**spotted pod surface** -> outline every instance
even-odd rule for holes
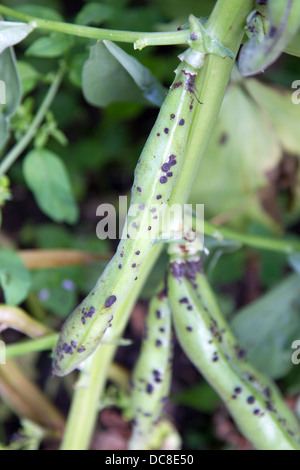
[[[222,315],[207,281],[201,270],[201,262],[195,258],[189,260],[177,257],[171,260],[170,271],[168,279],[169,297],[176,334],[183,349],[193,363],[221,397],[244,436],[249,439],[256,448],[262,450],[299,450],[300,446],[299,439],[300,433],[298,420],[285,403],[276,386],[253,367],[246,357],[245,351],[241,348]]]
[[[177,70],[175,79],[171,86],[137,164],[131,195],[131,201],[122,237],[116,253],[108,265],[91,292],[73,312],[63,326],[54,352],[53,363],[53,370],[56,375],[63,376],[75,369],[79,364],[97,349],[107,328],[112,326],[114,313],[129,292],[132,285],[137,278],[140,267],[147,256],[159,232],[160,221],[179,174],[196,105],[194,82],[199,69],[203,66],[205,54],[193,51],[193,67],[185,62],[181,62]]]
[[[139,357],[133,371],[131,383],[131,405],[134,412],[133,429],[132,435],[129,444],[129,449],[141,450],[147,448],[147,442],[154,427],[161,414],[162,409],[169,394],[171,375],[171,357],[172,353],[171,336],[171,313],[169,303],[166,293],[163,291],[153,298],[150,304],[146,322],[146,326]]]

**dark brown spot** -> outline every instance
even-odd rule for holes
[[[115,302],[117,300],[116,296],[112,295],[106,300],[105,305],[105,307],[108,308],[112,306]]]
[[[164,133],[167,134],[169,133],[169,128],[164,128]]]
[[[228,135],[225,133],[223,133],[220,137],[219,141],[219,145],[224,145],[228,140]]]
[[[180,119],[179,124],[181,126],[183,126],[185,124],[185,120],[184,119]]]
[[[163,170],[161,171],[168,172],[170,170],[171,164],[167,162],[163,164],[161,168]]]

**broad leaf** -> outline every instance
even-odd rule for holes
[[[35,27],[31,24],[4,21],[0,21],[0,54],[7,48],[16,44],[17,44],[27,37],[32,31]]]
[[[248,352],[249,358],[257,367],[268,375],[274,378],[280,378],[287,374],[292,368],[291,355],[291,345],[295,338],[300,338],[300,281],[298,275],[291,275],[264,296],[238,312],[231,324],[236,334],[242,345]]]
[[[96,24],[100,24],[110,18],[114,12],[113,8],[109,5],[102,3],[91,2],[83,6],[81,10],[77,15],[75,19],[75,23],[82,25]]]
[[[207,219],[223,214],[227,215],[236,227],[243,229],[246,223],[253,219],[263,224],[274,228],[274,223],[264,210],[260,201],[260,191],[269,186],[269,175],[278,164],[281,158],[281,150],[277,136],[268,119],[256,104],[243,89],[240,85],[232,84],[225,96],[215,128],[190,195],[190,203],[203,203],[205,207],[205,215]]]
[[[64,34],[58,33],[52,33],[47,37],[43,37],[38,39],[27,49],[26,54],[29,56],[50,58],[54,58],[62,56],[66,52],[70,49],[73,43],[72,37]]]
[[[12,305],[18,305],[26,298],[30,287],[30,277],[28,272],[25,268],[21,259],[16,253],[10,250],[4,250],[0,250],[0,284],[3,290],[6,303]]]
[[[22,94],[25,95],[34,90],[39,79],[40,75],[34,67],[28,63],[23,61],[18,61],[17,65],[21,83]]]
[[[21,11],[23,13],[39,18],[51,21],[63,21],[63,18],[61,14],[56,10],[42,5],[26,4],[24,5],[18,5],[16,8],[17,11]]]
[[[300,20],[300,4],[299,0],[269,0],[268,4],[269,20],[269,29],[264,39],[261,39],[260,31],[255,32],[252,36],[244,45],[241,50],[238,63],[241,74],[245,76],[249,76],[261,72],[275,61],[293,39],[299,28]]]
[[[73,196],[67,171],[65,166],[61,159],[53,153],[45,149],[36,149],[28,153],[24,160],[23,169],[24,174],[27,184],[34,194],[37,203],[42,211],[54,220],[58,222],[66,221],[71,224],[75,223],[78,218],[78,209]]]
[[[13,115],[17,109],[20,103],[21,95],[21,90],[20,79],[18,74],[17,65],[14,52],[12,48],[7,48],[0,56],[0,79],[4,82],[5,86],[5,99],[6,103],[4,109],[4,116],[9,117]]]
[[[145,103],[149,102],[153,105],[157,106],[161,105],[166,93],[164,88],[148,69],[142,65],[134,58],[110,41],[104,41],[98,43],[91,47],[89,59],[86,62],[83,69],[83,93],[87,101],[96,106],[104,107],[114,102],[132,102]]]
[[[267,115],[276,132],[278,138],[284,150],[289,153],[293,154],[300,155],[300,141],[299,137],[300,121],[300,107],[292,103],[292,94],[291,90],[282,88],[278,89],[267,86],[257,80],[249,79],[244,82],[248,91],[255,100],[257,104]]]

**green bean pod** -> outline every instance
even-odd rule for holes
[[[169,391],[171,378],[172,335],[171,328],[171,313],[169,303],[166,292],[162,291],[151,300],[147,317],[145,331],[140,354],[133,371],[131,383],[131,405],[134,412],[133,429],[132,435],[128,445],[130,450],[146,449],[153,430],[160,416],[164,403],[169,395]]]
[[[163,212],[179,175],[188,136],[196,105],[194,81],[199,70],[203,65],[205,54],[188,48],[176,72],[175,79],[171,86],[137,164],[131,195],[131,201],[123,233],[117,251],[91,292],[73,312],[63,326],[54,352],[53,369],[56,375],[63,376],[75,369],[81,362],[97,349],[107,328],[112,326],[114,312],[125,298],[138,275],[139,269],[146,258],[158,234]]]
[[[169,295],[175,329],[182,348],[193,363],[221,397],[244,436],[251,441],[256,448],[262,450],[299,450],[300,446],[299,436],[300,436],[299,424],[296,418],[283,400],[276,386],[248,362],[245,351],[241,348],[222,315],[211,290],[201,270],[201,260],[198,256],[188,257],[177,254],[171,258],[170,271],[168,279]]]

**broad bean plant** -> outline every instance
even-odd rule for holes
[[[183,45],[173,81],[163,97],[162,102],[155,122],[136,165],[130,203],[123,231],[116,250],[93,288],[67,318],[58,333],[48,329],[26,345],[27,351],[52,349],[52,369],[57,381],[77,369],[81,370],[62,442],[62,449],[89,448],[98,411],[98,399],[102,397],[110,365],[129,319],[130,314],[153,267],[164,246],[169,259],[166,272],[161,272],[156,293],[150,300],[140,352],[132,372],[127,393],[132,427],[128,450],[152,449],[154,435],[165,418],[165,405],[171,392],[172,374],[176,367],[172,357],[174,342],[178,342],[183,352],[221,399],[239,430],[255,449],[274,450],[300,450],[300,428],[297,418],[285,402],[278,387],[251,363],[224,316],[210,282],[206,261],[209,251],[205,244],[204,233],[197,233],[194,217],[190,217],[190,225],[180,239],[163,237],[161,223],[168,208],[173,204],[186,202],[212,133],[237,55],[241,51],[237,62],[241,76],[256,75],[274,62],[283,51],[296,51],[295,41],[300,19],[300,8],[298,0],[218,0],[209,18],[198,18],[190,13],[187,22],[174,31],[151,33],[109,30],[41,18],[0,5],[0,12],[5,18],[0,24],[0,48],[10,61],[14,60],[12,48],[35,30],[61,34],[70,40],[55,47],[66,47],[64,58],[37,115],[32,121],[25,134],[0,162],[0,199],[1,206],[10,196],[5,174],[33,139],[45,118],[47,123],[38,136],[37,146],[45,161],[54,165],[55,157],[44,148],[50,130],[58,141],[65,140],[53,123],[49,108],[68,68],[68,55],[77,37],[98,41],[92,45],[88,66],[84,65],[83,76],[98,54],[111,54],[115,65],[117,58],[123,64],[142,97],[144,102],[152,94],[144,92],[151,73],[113,43],[118,42],[134,43],[135,50],[148,46]],[[218,230],[207,222],[202,230],[216,240],[221,237],[247,245],[287,253],[300,251],[298,242],[269,241],[260,237],[238,235],[235,231]],[[36,189],[32,171],[35,154],[29,154],[24,165],[24,174],[29,186]],[[12,323],[27,322],[25,312],[14,310]],[[48,215],[52,212],[36,190],[36,200]],[[8,126],[12,111],[8,106],[0,125]],[[149,80],[159,95],[162,89],[153,77]],[[56,175],[63,173],[62,165],[55,162]],[[90,92],[85,82],[83,90],[87,97]],[[64,181],[65,196],[69,194],[68,184]],[[74,210],[69,219],[77,218]]]

